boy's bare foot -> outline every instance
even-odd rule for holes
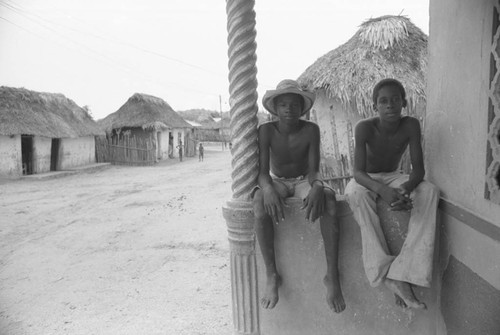
[[[267,277],[266,291],[264,297],[260,300],[262,308],[270,309],[274,308],[278,301],[279,300],[278,289],[281,284],[281,277],[277,274],[272,274]]]
[[[402,308],[403,308],[403,309],[408,307],[404,301],[399,295],[395,294],[394,293],[395,299],[395,301],[396,305]]]
[[[386,278],[384,283],[389,289],[403,300],[407,307],[411,308],[420,309],[426,309],[426,305],[422,302],[418,301],[414,295],[414,294],[409,283],[390,279]]]
[[[325,276],[323,280],[325,286],[327,290],[327,295],[326,297],[327,303],[331,310],[336,311],[334,312],[339,313],[344,310],[346,306],[342,293],[339,281],[338,280],[334,280],[327,276]]]

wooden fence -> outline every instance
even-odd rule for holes
[[[330,165],[326,160],[322,159],[320,165],[320,173],[323,180],[331,187],[335,190],[336,194],[344,194],[344,191],[347,184],[351,179],[353,177],[350,170],[348,166],[348,160],[345,155],[341,155],[341,159],[336,162],[336,168]]]
[[[139,166],[148,165],[152,165],[156,163],[156,143],[150,138],[140,138],[125,136],[126,137],[116,138],[96,137],[96,158],[97,162],[110,162],[111,164],[122,165],[135,165]]]

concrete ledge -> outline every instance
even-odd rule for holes
[[[110,163],[96,163],[94,164],[90,164],[82,166],[72,168],[67,170],[57,171],[51,171],[49,172],[22,176],[21,179],[32,180],[37,180],[50,179],[59,178],[80,173],[85,173],[93,172],[110,167]]]
[[[85,165],[68,169],[69,171],[84,172],[92,172],[100,170],[107,168],[111,166],[111,163],[107,162],[109,163],[97,163]]]
[[[403,310],[395,305],[393,294],[383,287],[372,288],[366,278],[362,262],[360,233],[359,228],[344,197],[338,197],[340,227],[341,231],[339,257],[342,288],[347,307],[343,313],[335,314],[329,310],[325,300],[325,290],[322,280],[325,274],[326,266],[323,243],[318,222],[309,225],[304,219],[305,213],[300,209],[301,199],[289,199],[285,222],[276,226],[275,244],[278,268],[283,278],[278,305],[272,311],[260,308],[260,334],[313,334],[317,335],[336,334],[354,335],[429,334],[446,334],[439,307],[439,290],[438,271],[434,271],[433,285],[431,289],[417,288],[414,293],[429,306],[427,311]],[[393,253],[399,252],[407,230],[409,214],[401,212],[389,212],[387,206],[380,200],[377,207],[388,242]],[[256,250],[258,277],[258,288],[261,296],[265,287],[265,270],[258,246]],[[434,264],[438,264],[436,256]]]

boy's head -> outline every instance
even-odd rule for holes
[[[314,93],[308,92],[301,89],[298,84],[295,80],[286,79],[280,82],[277,86],[275,90],[270,90],[266,91],[262,101],[264,107],[273,115],[278,116],[276,108],[276,98],[283,95],[294,94],[300,96],[302,101],[302,110],[300,116],[302,116],[308,112],[311,108],[314,102],[315,98]]]
[[[389,78],[381,80],[375,85],[375,86],[373,90],[373,96],[372,94],[373,104],[376,105],[380,90],[384,87],[390,86],[396,88],[400,91],[401,95],[402,103],[402,107],[406,107],[407,103],[406,97],[406,93],[404,87],[401,82],[395,79]]]

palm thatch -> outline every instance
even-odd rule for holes
[[[92,135],[103,135],[104,133],[97,124],[86,111],[71,100],[61,94],[37,92],[28,90],[24,88],[15,88],[2,86],[0,89],[0,135],[19,135],[17,134],[42,136],[50,138],[74,138]]]
[[[115,112],[109,115],[105,118],[99,121],[100,125],[107,131],[124,127],[131,128],[139,127],[145,130],[152,129],[156,130],[160,129],[177,128],[193,128],[182,117],[173,110],[167,102],[160,98],[145,94],[136,93],[129,98],[127,102],[123,105]]]
[[[321,57],[309,67],[305,71],[298,79],[299,83],[305,88],[312,91],[324,89],[330,98],[336,98],[340,100],[347,110],[365,117],[373,115],[372,106],[372,92],[374,84],[384,78],[395,78],[402,82],[405,87],[410,108],[414,108],[419,99],[425,99],[427,56],[427,36],[405,16],[384,16],[367,20],[361,24],[360,28],[349,41]]]

